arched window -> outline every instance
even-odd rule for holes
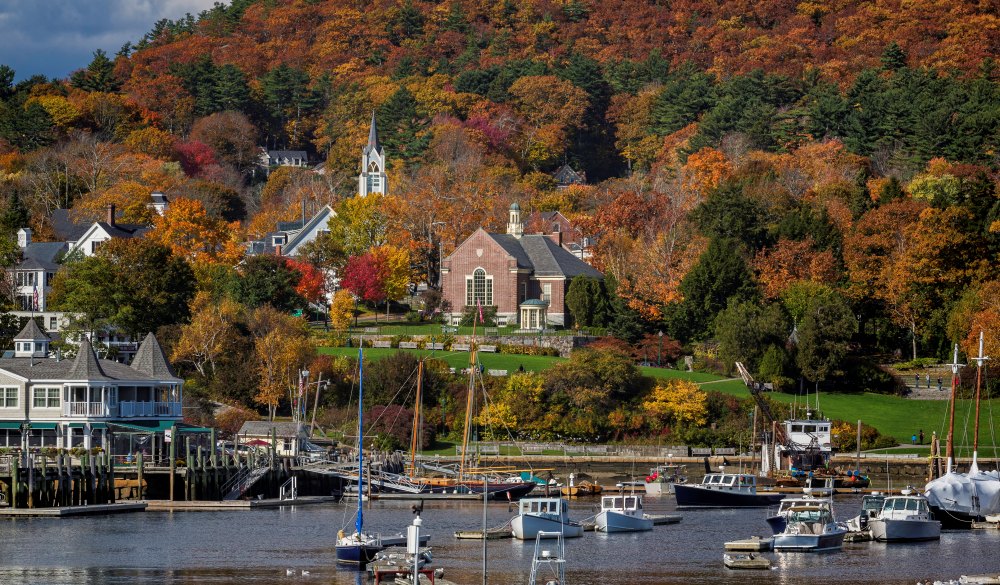
[[[492,296],[493,290],[492,286],[493,282],[492,276],[488,276],[483,268],[477,268],[472,275],[466,278],[466,302],[467,306],[475,306],[477,303],[484,306],[489,306],[493,305],[493,300]]]
[[[368,168],[368,172],[371,173],[378,173],[379,169],[378,165],[375,161],[371,161],[369,164]]]
[[[368,166],[368,192],[381,192],[381,182],[380,178],[379,167],[377,163],[373,161],[371,161]]]

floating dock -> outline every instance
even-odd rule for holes
[[[242,500],[206,501],[185,501],[151,500],[146,503],[150,510],[193,511],[242,510],[279,508],[283,507],[312,505],[336,502],[337,498],[330,496],[304,496],[292,499],[264,499]]]
[[[1000,522],[988,520],[983,522],[973,522],[971,526],[972,529],[978,529],[993,530],[1000,529]]]
[[[147,509],[147,503],[117,503],[115,504],[102,504],[74,506],[36,508],[0,508],[0,517],[64,517],[94,515],[104,515],[137,512],[141,512]]]
[[[769,570],[771,567],[771,562],[769,559],[749,553],[750,554],[724,554],[724,564],[727,568],[735,570]]]
[[[773,537],[762,538],[758,536],[754,536],[749,538],[740,540],[726,542],[724,545],[725,551],[744,552],[753,552],[770,551],[773,544]]]
[[[872,532],[868,530],[857,532],[849,532],[845,535],[844,542],[847,543],[851,543],[868,542],[873,540]]]
[[[513,534],[510,526],[495,528],[491,528],[486,531],[486,540],[496,540],[512,538]],[[455,532],[455,538],[460,539],[483,540],[483,530],[465,530]]]
[[[962,575],[959,580],[959,583],[973,585],[1000,585],[1000,575],[993,573],[994,574],[980,575]]]

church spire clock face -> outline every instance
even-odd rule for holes
[[[359,177],[359,196],[363,197],[373,193],[384,194],[388,193],[387,177],[385,171],[385,159],[383,149],[379,142],[375,113],[373,110],[371,121],[368,142],[362,151],[361,170]]]

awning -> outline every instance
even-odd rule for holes
[[[33,430],[53,430],[57,428],[57,423],[51,422],[31,422],[29,427]]]
[[[177,421],[129,421],[127,422],[110,422],[109,424],[116,427],[122,427],[134,432],[142,432],[149,433],[162,432],[176,426],[178,432],[198,432],[196,431],[185,431],[184,428],[200,428]]]
[[[179,423],[177,429],[178,433],[211,433],[213,429],[205,427],[199,427],[182,423]]]
[[[20,429],[22,423],[16,422],[0,421],[0,429]]]
[[[107,424],[102,422],[89,423],[92,430],[107,429]],[[78,422],[72,422],[67,425],[71,428],[85,428],[88,423]]]

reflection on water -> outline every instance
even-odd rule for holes
[[[0,583],[107,584],[157,583],[164,584],[309,583],[360,585],[368,581],[356,572],[337,569],[333,564],[336,531],[353,523],[353,507],[349,504],[268,510],[212,512],[155,512],[107,517],[15,519],[0,523]],[[995,554],[1000,541],[1000,531],[975,531],[944,533],[941,541],[908,545],[870,543],[848,544],[840,553],[766,553],[776,568],[768,572],[733,572],[722,567],[722,542],[767,532],[766,510],[684,510],[681,524],[657,527],[653,532],[611,535],[588,533],[581,538],[567,541],[568,581],[580,585],[622,585],[640,582],[650,585],[727,583],[732,585],[783,584],[883,583],[912,585],[918,581],[1000,570]],[[480,527],[482,507],[474,503],[425,502],[424,528],[431,532],[436,566],[445,567],[445,577],[462,585],[481,584],[481,541],[458,541],[451,536],[455,530]],[[503,540],[489,542],[489,584],[526,583],[534,544]],[[375,502],[366,513],[366,525],[384,532],[400,532],[411,520],[410,503]],[[490,525],[500,525],[514,514],[506,503],[490,504]],[[597,512],[595,499],[571,503],[573,517],[583,520]],[[674,512],[672,498],[646,499],[649,513]],[[841,520],[857,513],[860,499],[838,500],[836,507]]]

